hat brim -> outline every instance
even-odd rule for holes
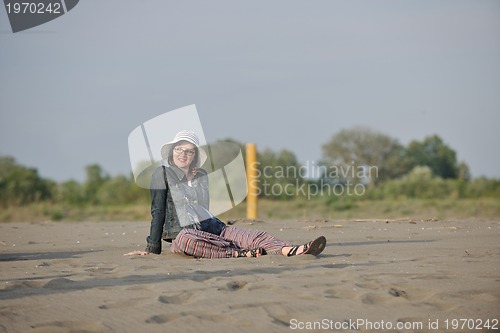
[[[167,160],[171,149],[173,145],[181,141],[186,141],[192,143],[193,145],[195,144],[191,142],[186,140],[179,140],[175,141],[172,141],[164,144],[161,148],[161,155],[162,159]],[[197,148],[199,156],[198,163],[197,167],[200,167],[206,162],[207,158],[207,154],[205,150],[201,146],[197,146],[195,145]]]

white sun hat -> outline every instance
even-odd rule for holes
[[[171,149],[174,144],[182,141],[186,141],[191,143],[196,146],[199,154],[198,163],[197,168],[204,164],[207,158],[207,155],[204,149],[200,146],[198,137],[193,131],[189,130],[184,130],[177,133],[173,140],[164,144],[161,148],[161,155],[163,159],[167,160]]]

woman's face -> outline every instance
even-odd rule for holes
[[[186,141],[181,141],[178,145],[173,148],[173,161],[175,165],[181,169],[188,169],[195,157],[196,151],[196,146]]]

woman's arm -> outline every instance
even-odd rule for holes
[[[166,205],[168,188],[165,181],[163,167],[156,169],[152,177],[151,184],[151,214],[152,218],[151,222],[150,233],[147,239],[147,246],[145,251],[157,254],[160,254],[162,249],[162,238],[161,240],[166,214]]]

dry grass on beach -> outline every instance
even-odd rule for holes
[[[326,235],[328,242],[326,250],[319,257],[303,256],[289,258],[269,255],[259,258],[247,258],[207,260],[172,254],[166,249],[163,254],[138,257],[124,257],[122,253],[143,248],[150,222],[29,222],[0,224],[0,332],[235,332],[285,332],[311,327],[310,332],[342,325],[346,332],[359,330],[383,332],[401,325],[414,328],[400,331],[451,332],[454,319],[471,319],[475,325],[493,324],[500,319],[500,220],[424,220],[402,218],[360,219],[302,219],[296,220],[258,221],[237,220],[236,226],[265,230],[283,239],[300,244],[319,235]]]

